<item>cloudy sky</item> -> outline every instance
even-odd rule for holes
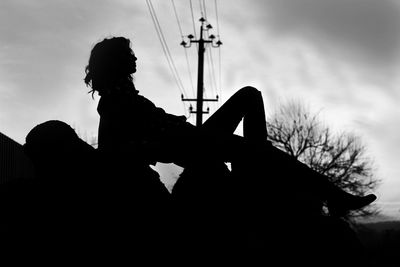
[[[246,85],[256,86],[264,93],[267,115],[280,103],[294,99],[302,101],[321,114],[321,118],[334,129],[354,132],[360,136],[368,148],[368,155],[374,158],[378,177],[383,181],[377,192],[380,206],[386,215],[400,217],[400,169],[398,165],[400,157],[400,92],[399,88],[400,53],[400,3],[394,0],[216,0],[174,0],[180,25],[178,25],[171,0],[152,0],[153,5],[167,44],[184,88],[179,88],[170,70],[157,35],[145,0],[99,0],[95,1],[61,0],[1,0],[0,5],[0,131],[22,144],[26,135],[33,126],[50,119],[63,120],[71,125],[88,141],[97,134],[98,116],[96,112],[98,97],[93,100],[83,82],[84,70],[91,49],[96,42],[111,36],[124,36],[131,39],[138,59],[138,71],[135,77],[136,85],[140,92],[170,113],[188,115],[188,104],[180,101],[182,91],[186,97],[194,97],[197,70],[196,47],[185,49],[180,46],[181,38],[180,27],[184,35],[191,34],[199,28],[198,20],[203,14],[214,27],[212,33],[219,34],[223,45],[220,49],[214,48],[206,55],[205,83],[207,98],[219,95],[223,102],[239,88]],[[174,170],[164,166],[158,166],[165,176],[175,175]],[[212,113],[220,104],[210,103],[208,107]]]

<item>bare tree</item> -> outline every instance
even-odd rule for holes
[[[359,137],[351,133],[343,133],[334,134],[329,127],[325,126],[318,118],[318,114],[312,114],[306,106],[298,102],[288,102],[274,112],[267,123],[269,140],[277,147],[289,154],[318,172],[326,176],[334,183],[346,191],[359,195],[363,195],[368,191],[374,190],[380,181],[374,175],[373,161],[366,155],[366,149]],[[366,216],[378,212],[374,206],[369,206],[361,210],[350,214],[350,216]]]

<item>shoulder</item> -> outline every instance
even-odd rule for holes
[[[121,93],[114,93],[112,94],[105,94],[101,96],[98,104],[97,109],[99,114],[113,112],[126,111],[134,106],[135,102],[134,96],[129,94]]]
[[[157,108],[155,104],[150,100],[144,96],[140,94],[137,92],[136,94],[132,94],[132,99],[135,103],[143,108],[157,109],[155,108]]]

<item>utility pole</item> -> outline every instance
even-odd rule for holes
[[[209,35],[208,39],[204,39],[203,32],[212,29],[211,23],[206,25],[206,21],[204,18],[200,18],[201,25],[200,28],[200,38],[197,40],[193,40],[194,36],[191,34],[187,36],[189,42],[182,41],[181,44],[184,48],[190,48],[192,43],[198,43],[198,70],[197,93],[197,98],[191,99],[185,98],[182,94],[182,101],[196,101],[196,108],[195,112],[191,106],[189,109],[190,113],[196,113],[196,126],[198,127],[202,125],[202,115],[209,113],[209,108],[207,111],[203,111],[203,101],[218,101],[218,94],[215,99],[203,99],[204,87],[204,62],[205,44],[209,44],[213,47],[218,47],[223,44],[220,40],[216,41],[215,40],[216,37],[213,35]]]

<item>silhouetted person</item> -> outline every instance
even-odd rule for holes
[[[271,145],[267,140],[267,134],[265,114],[261,93],[253,87],[246,87],[239,90],[198,129],[186,121],[184,116],[177,116],[167,113],[162,109],[157,107],[149,100],[139,94],[134,85],[132,75],[136,70],[136,57],[130,47],[130,41],[122,37],[115,37],[98,42],[92,50],[86,72],[85,83],[101,96],[98,106],[100,116],[99,135],[98,139],[99,150],[110,152],[121,151],[146,164],[153,164],[157,162],[172,162],[184,167],[192,165],[199,159],[187,157],[186,151],[188,144],[204,151],[212,151],[211,156],[218,160],[233,163],[233,167],[247,164],[265,158],[286,168],[295,169],[302,178],[301,182],[312,186],[323,199],[327,200],[331,208],[337,211],[359,209],[375,200],[375,196],[371,194],[364,197],[355,196],[345,192],[331,183],[323,176]],[[243,138],[233,134],[239,123],[243,118]],[[273,169],[274,165],[262,160],[268,169]],[[286,171],[281,168],[280,172]]]
[[[141,260],[145,253],[160,254],[169,251],[165,243],[168,239],[170,219],[168,219],[169,193],[159,182],[157,174],[147,166],[136,162],[130,162],[124,159],[125,155],[105,155],[82,140],[68,124],[55,120],[38,124],[27,134],[24,150],[34,164],[36,176],[31,184],[11,186],[6,190],[10,196],[8,214],[10,228],[8,232],[10,237],[27,245],[31,252],[38,254],[45,252],[54,255],[62,255],[73,261],[78,258],[98,262],[108,261],[135,262]],[[40,239],[46,244],[38,248],[31,245]]]
[[[97,192],[97,183],[93,178],[99,178],[94,174],[95,170],[91,169],[96,161],[94,148],[82,141],[70,126],[60,121],[52,120],[35,126],[26,136],[26,141],[23,147],[26,154],[32,161],[35,171],[35,178],[27,181],[13,181],[1,186],[1,201],[3,220],[7,221],[9,227],[1,238],[1,243],[5,242],[10,250],[18,251],[22,255],[30,259],[40,259],[45,261],[56,258],[76,259],[78,255],[87,255],[100,228],[95,229],[99,220],[94,215],[99,213],[98,199],[93,192]]]
[[[206,167],[215,163],[232,162],[232,183],[240,182],[240,186],[231,187],[233,193],[229,196],[240,200],[242,207],[239,211],[253,223],[257,223],[258,216],[266,206],[274,200],[281,198],[284,203],[296,206],[292,209],[305,210],[314,203],[327,202],[330,210],[339,215],[349,210],[355,210],[369,204],[377,198],[373,195],[357,196],[347,193],[328,181],[327,177],[318,173],[271,145],[268,141],[264,108],[261,92],[252,87],[244,87],[237,92],[220,107],[202,126],[198,128],[187,122],[185,117],[168,114],[136,91],[132,76],[136,71],[136,63],[137,59],[130,46],[130,40],[122,37],[113,37],[99,42],[93,47],[86,70],[85,83],[92,88],[91,92],[100,94],[100,98],[97,110],[100,116],[98,139],[99,150],[115,160],[115,156],[123,163],[118,170],[127,175],[126,179],[135,174],[135,169],[129,167],[131,163],[147,166],[160,162],[171,162],[188,169],[201,170],[202,165]],[[233,134],[239,123],[243,118],[243,137]],[[201,152],[199,157],[187,154],[187,147]],[[207,162],[202,159],[206,154],[209,158]],[[225,190],[231,186],[225,182]],[[295,202],[296,198],[301,199],[301,203]],[[222,185],[220,193],[225,193]]]

